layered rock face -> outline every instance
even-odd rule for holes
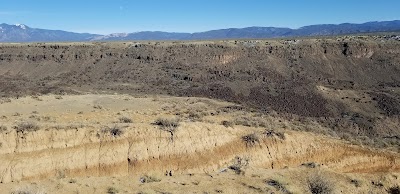
[[[338,140],[305,132],[291,131],[279,125],[269,127],[276,131],[281,131],[283,136],[265,132],[266,126],[262,127],[237,125],[227,126],[219,124],[221,120],[236,120],[237,115],[247,115],[244,111],[221,112],[225,107],[232,106],[228,103],[192,98],[162,98],[157,100],[146,98],[132,98],[120,96],[96,95],[86,95],[82,96],[65,96],[61,99],[57,99],[52,96],[39,97],[40,100],[29,98],[23,98],[0,105],[3,125],[6,129],[0,133],[0,162],[1,182],[39,180],[51,178],[99,176],[103,177],[171,173],[175,175],[191,173],[217,172],[228,167],[237,158],[245,158],[249,160],[249,166],[253,168],[268,169],[296,168],[311,161],[340,173],[379,173],[396,172],[400,171],[399,154],[387,151],[370,149],[348,144]],[[181,119],[173,135],[154,124],[155,119],[175,115]],[[204,117],[200,120],[194,120],[193,113],[181,113],[190,110],[198,110],[202,107]],[[258,138],[255,142],[247,141],[242,137],[254,133]],[[35,123],[36,128],[22,128],[21,122]],[[132,123],[122,123],[118,119],[122,116],[133,119]],[[270,124],[283,122],[274,119],[267,122]],[[117,129],[121,132],[116,132],[109,129]],[[16,109],[20,115],[14,114]],[[211,114],[204,114],[210,110]]]

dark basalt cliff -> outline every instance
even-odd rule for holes
[[[284,40],[241,40],[190,42],[130,42],[96,43],[58,43],[4,44],[0,45],[0,94],[4,97],[14,97],[43,93],[75,93],[94,92],[140,94],[161,94],[179,96],[193,96],[208,97],[236,102],[257,110],[286,116],[294,120],[323,123],[337,132],[370,137],[390,138],[400,135],[399,119],[400,109],[400,41],[386,37],[358,36],[337,37],[339,38]]]

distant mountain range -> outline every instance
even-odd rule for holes
[[[392,21],[368,22],[367,23],[357,24],[345,23],[336,25],[334,24],[326,24],[305,26],[297,29],[286,28],[266,27],[231,28],[227,29],[213,30],[204,32],[192,33],[176,33],[156,31],[147,31],[131,33],[118,33],[106,35],[83,33],[77,33],[58,30],[51,30],[32,28],[22,24],[11,25],[7,24],[0,24],[0,42],[49,42],[72,41],[112,41],[135,40],[194,40],[223,39],[268,38],[273,38],[317,36],[337,35],[361,33],[382,32],[389,32],[400,31],[400,20],[396,20]]]

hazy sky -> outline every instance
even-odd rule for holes
[[[2,0],[0,7],[0,23],[16,24],[21,23],[35,28],[56,29],[79,32],[85,32],[105,34],[116,32],[132,32],[148,30],[172,31],[177,32],[194,32],[233,27],[266,26],[297,28],[306,25],[326,23],[334,24],[347,22],[356,23],[371,21],[396,20],[400,19],[400,0],[277,0],[273,1],[263,0]]]

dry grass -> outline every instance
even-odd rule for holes
[[[159,118],[153,123],[156,125],[160,126],[161,128],[168,129],[174,129],[178,127],[179,125],[179,119],[175,118]]]
[[[18,124],[18,125],[14,127],[16,130],[16,131],[21,133],[25,132],[29,132],[36,131],[40,129],[39,125],[34,122],[30,121],[25,121]]]
[[[187,112],[188,116],[188,118],[192,121],[202,121],[203,117],[207,116],[208,115],[210,114],[207,112],[207,108],[203,107],[204,108],[196,108],[192,109]]]
[[[273,179],[268,179],[270,180],[266,180],[265,183],[268,185],[273,187],[279,191],[282,191],[284,193],[292,193],[288,191],[284,184],[277,180]]]
[[[158,118],[153,124],[157,125],[159,126],[161,130],[166,131],[170,133],[170,140],[173,141],[174,141],[174,134],[176,130],[179,125],[179,119],[175,118]]]
[[[115,125],[112,127],[106,127],[101,130],[101,131],[103,134],[107,134],[107,133],[114,137],[118,137],[122,135],[123,135],[124,131],[119,127]]]
[[[328,194],[333,193],[333,184],[326,179],[326,178],[319,174],[312,174],[308,179],[308,186],[307,184],[309,191],[313,194]]]
[[[8,128],[6,126],[2,125],[0,125],[0,132],[7,131]]]
[[[145,176],[140,177],[140,182],[142,183],[146,183],[159,182],[162,180],[155,177],[147,175],[143,175]]]
[[[17,112],[16,111],[14,114],[11,115],[17,117],[21,116],[21,114]]]
[[[362,184],[360,180],[355,179],[351,179],[350,182],[351,183],[356,187],[360,187]]]
[[[133,122],[132,119],[125,116],[123,116],[119,118],[119,122],[122,123],[132,123]]]
[[[247,167],[249,164],[249,159],[247,158],[240,157],[236,156],[234,160],[232,166],[231,164],[228,168],[232,170],[237,174],[240,175],[244,175],[245,172],[244,172],[243,168]]]
[[[11,99],[7,98],[0,98],[0,104],[9,103],[11,103]]]
[[[226,127],[234,127],[234,122],[228,121],[222,121],[221,124]]]
[[[315,162],[306,162],[308,163],[304,163],[300,165],[308,168],[315,168],[320,166],[321,165]]]
[[[250,127],[267,127],[267,125],[263,118],[254,117],[249,115],[245,115],[247,116],[243,116],[236,118],[234,124],[236,125],[240,125]]]
[[[395,186],[391,187],[388,189],[387,190],[388,194],[400,194],[400,187],[398,186]]]
[[[120,192],[114,187],[108,187],[107,190],[107,194],[115,194]]]
[[[284,132],[278,132],[274,130],[270,130],[266,129],[263,133],[265,137],[273,137],[275,136],[283,140],[287,139],[286,138]]]
[[[11,194],[45,194],[47,193],[35,187],[31,186],[24,186],[26,187],[22,187],[17,189],[16,190],[11,192]]]
[[[67,125],[58,125],[54,126],[54,129],[61,130],[76,130],[82,128],[83,128],[87,125],[81,124],[71,124]]]
[[[94,105],[93,108],[95,109],[99,109],[100,110],[104,108],[100,105]]]
[[[249,134],[242,137],[242,140],[245,142],[246,146],[251,147],[256,145],[257,142],[259,145],[260,141],[258,135],[254,133],[250,134]]]

